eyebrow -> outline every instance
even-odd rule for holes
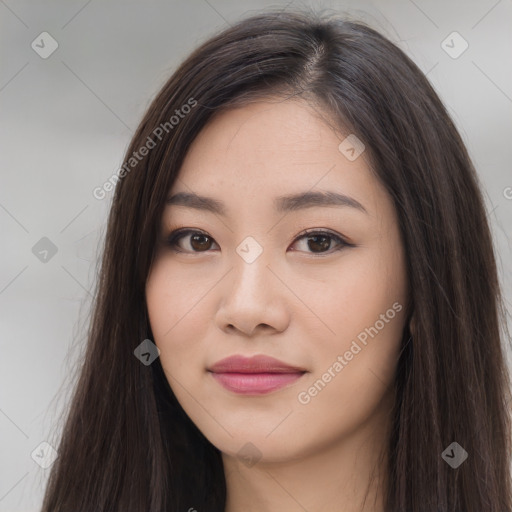
[[[309,191],[300,193],[278,197],[274,199],[274,206],[278,212],[289,212],[314,207],[327,207],[331,206],[344,207],[350,207],[368,213],[362,204],[350,196],[330,191]],[[213,198],[186,192],[182,192],[172,195],[167,199],[166,204],[184,206],[200,210],[207,211],[224,216],[226,215],[226,209],[224,203]]]

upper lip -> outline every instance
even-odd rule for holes
[[[272,357],[264,355],[258,355],[250,357],[246,357],[241,355],[234,355],[221,360],[212,365],[208,370],[214,373],[300,373],[307,371],[304,369],[296,366],[290,365]]]

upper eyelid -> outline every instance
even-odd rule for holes
[[[328,234],[341,239],[344,240],[344,236],[325,228],[305,228],[300,231],[295,238],[295,240],[301,237],[305,236],[309,234]],[[214,240],[215,240],[213,236],[206,232],[196,228],[178,228],[171,231],[167,236],[167,238],[174,237],[180,235],[200,234],[207,236]]]

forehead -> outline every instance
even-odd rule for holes
[[[312,158],[315,162],[319,160],[326,161],[332,160],[332,149],[336,150],[339,137],[321,118],[323,114],[304,101],[298,100],[269,100],[251,103],[245,106],[218,112],[203,129],[190,148],[189,156],[193,159],[196,153],[214,155],[219,159],[228,161],[241,157],[250,157],[249,165],[255,161],[266,164],[271,163],[270,159],[280,162],[285,161],[291,164],[305,163],[304,158]]]
[[[270,199],[280,195],[304,192],[310,190],[327,190],[352,196],[360,202],[375,203],[383,191],[367,164],[364,152],[354,160],[348,159],[339,147],[348,134],[326,122],[325,115],[304,101],[294,99],[261,101],[217,113],[196,137],[189,149],[171,193],[188,192],[209,196],[215,196],[239,205],[250,198]]]

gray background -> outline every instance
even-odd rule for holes
[[[100,201],[94,198],[91,191],[102,184],[119,168],[127,145],[147,105],[181,59],[214,31],[227,26],[245,14],[268,6],[307,5],[331,8],[366,21],[396,42],[423,69],[447,106],[468,147],[483,183],[499,256],[499,265],[509,313],[512,293],[511,265],[512,187],[512,143],[511,0],[437,1],[424,0],[285,2],[208,0],[176,1],[28,1],[0,0],[0,63],[1,149],[0,224],[2,236],[0,293],[0,511],[34,511],[39,509],[48,472],[31,459],[31,452],[44,441],[55,443],[59,433],[58,416],[64,409],[82,349],[101,242],[111,195]],[[43,60],[30,44],[46,31],[58,42],[58,50]],[[470,44],[458,58],[451,58],[441,44],[455,30]],[[55,255],[42,262],[31,249],[45,236],[58,248]],[[463,41],[447,39],[456,52]]]

